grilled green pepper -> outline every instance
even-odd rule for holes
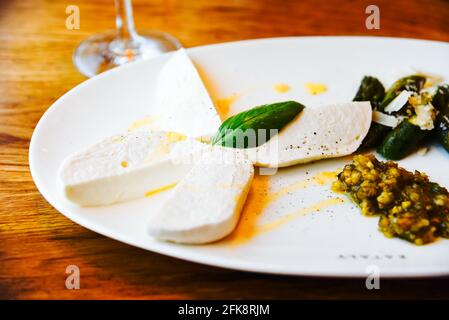
[[[449,153],[449,85],[445,84],[438,87],[436,92],[432,100],[432,104],[439,112],[436,119],[435,124],[435,133],[438,140]]]
[[[396,81],[387,91],[379,107],[379,111],[383,111],[388,105],[393,100],[404,90],[415,92],[419,93],[423,87],[426,81],[426,77],[421,75],[413,75],[404,77]]]
[[[429,131],[427,130],[423,130],[419,127],[409,122],[409,120],[404,120],[393,130],[389,132],[382,142],[380,146],[378,147],[377,152],[387,159],[395,160],[399,160],[403,158],[407,155],[422,141]]]
[[[386,146],[379,146],[380,143],[384,143],[387,141],[392,142],[391,139],[401,137],[400,139],[406,136],[402,131],[411,128],[406,124],[402,129],[394,134],[392,134],[391,128],[378,123],[372,123],[371,127],[360,148],[367,148],[377,146],[382,150],[385,150],[386,154],[390,154],[389,149],[393,147],[390,143]],[[382,111],[404,90],[411,91],[419,93],[426,81],[426,77],[419,75],[411,75],[397,80],[387,91],[378,106],[377,110]],[[388,158],[390,157],[386,156],[384,157]]]
[[[381,123],[372,122],[368,132],[361,144],[359,148],[359,150],[363,150],[371,148],[378,146],[380,142],[381,142],[383,137],[391,131],[391,128],[387,126],[380,124]]]
[[[362,80],[353,101],[370,101],[371,105],[373,109],[377,108],[383,99],[385,95],[385,89],[381,82],[377,78],[369,76],[365,76]]]
[[[361,101],[356,99],[364,98],[370,101],[373,108],[382,112],[388,104],[392,101],[404,90],[419,92],[424,85],[426,78],[420,75],[411,75],[398,80],[382,95],[381,84],[376,78],[370,77],[366,77],[363,79],[355,98],[354,101]],[[359,149],[365,149],[378,146],[389,132],[391,132],[391,128],[378,123],[373,122]]]
[[[236,148],[249,148],[258,146],[268,141],[276,132],[280,130],[297,116],[305,107],[300,103],[293,101],[287,101],[259,106],[232,116],[222,123],[216,134],[212,140],[212,144]]]
[[[362,80],[353,101],[370,101],[372,109],[377,109],[380,105],[385,96],[385,89],[381,82],[377,78],[369,76],[365,76]],[[385,126],[378,123],[372,122],[372,123],[368,132],[361,144],[360,149],[367,149],[375,146],[379,143],[381,138],[391,129]]]

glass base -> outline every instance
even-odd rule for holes
[[[131,41],[123,42],[116,38],[116,31],[111,31],[105,33],[92,36],[84,40],[77,48],[74,53],[73,58],[74,64],[84,76],[91,77],[105,71],[132,61],[155,57],[163,53],[176,50],[182,47],[178,40],[166,33],[156,31],[142,32]]]

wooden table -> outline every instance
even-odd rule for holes
[[[112,0],[80,1],[9,0],[0,2],[0,284],[0,298],[15,299],[138,298],[161,299],[186,298],[449,298],[449,278],[381,282],[381,290],[365,290],[364,280],[354,280],[272,276],[233,271],[198,265],[138,249],[104,237],[73,223],[53,209],[40,195],[31,178],[28,165],[28,145],[35,125],[47,108],[60,96],[85,79],[72,65],[71,55],[78,42],[89,35],[113,28],[114,8]],[[161,29],[173,34],[187,47],[243,39],[298,35],[379,35],[422,38],[449,41],[449,1],[443,0],[348,1],[326,0],[305,1],[235,0],[136,0],[134,4],[136,23],[141,29]],[[381,10],[381,30],[367,30],[365,26],[365,7],[374,2]],[[71,4],[79,5],[81,13],[81,30],[66,30],[65,25],[65,7]],[[81,272],[81,290],[67,290],[65,286],[65,267],[71,264],[79,265]]]

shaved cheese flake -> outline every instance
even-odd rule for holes
[[[404,107],[408,101],[408,100],[413,93],[414,92],[403,90],[400,94],[387,105],[384,110],[388,113],[396,112],[403,108]]]
[[[399,121],[400,120],[396,117],[391,115],[388,115],[378,111],[373,111],[373,118],[372,120],[377,123],[393,128],[396,127]]]

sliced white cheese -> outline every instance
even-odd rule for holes
[[[257,165],[265,167],[284,167],[300,163],[304,163],[326,158],[339,157],[353,153],[360,145],[370,127],[372,116],[372,110],[369,102],[353,102],[341,104],[335,104],[311,108],[306,108],[286,127],[266,143],[256,148],[246,149],[249,158]]]
[[[384,109],[385,112],[389,113],[396,112],[403,108],[405,106],[413,92],[409,91],[403,90],[400,94],[387,105]]]
[[[180,158],[187,155],[196,148],[201,148],[203,144],[179,134],[166,132],[135,131],[126,134],[113,136],[83,151],[74,154],[65,159],[59,170],[59,175],[64,195],[71,201],[83,206],[105,205],[142,197],[147,193],[177,182],[185,176],[194,164],[188,159],[182,162]]]
[[[395,127],[399,124],[400,121],[402,121],[402,118],[390,115],[377,111],[373,111],[373,118],[372,120],[377,123],[381,124],[385,126],[394,128]]]
[[[219,115],[202,81],[198,72],[184,49],[180,49],[172,55],[172,56],[162,69],[157,80],[153,125],[160,130],[178,132],[187,136],[193,137],[197,137],[214,134],[221,124]]]
[[[150,234],[162,240],[191,244],[196,244],[212,242],[221,239],[233,231],[237,223],[251,184],[254,171],[252,164],[242,157],[235,161],[222,161],[220,157],[234,159],[235,153],[242,152],[235,149],[218,147],[203,156],[203,160],[196,164],[184,179],[176,185],[158,211],[149,219],[148,228]]]

